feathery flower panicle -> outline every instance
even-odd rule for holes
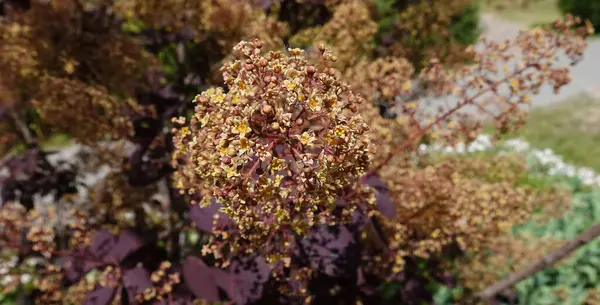
[[[317,49],[319,44],[325,44],[330,50],[338,56],[335,59],[335,67],[343,71],[359,62],[360,60],[368,58],[375,48],[373,41],[377,32],[377,23],[371,19],[368,4],[364,1],[340,1],[343,2],[332,6],[333,8],[333,15],[331,19],[322,26],[307,28],[294,35],[290,40],[293,44],[300,45],[312,45],[314,49]]]
[[[47,123],[62,131],[67,132],[82,143],[95,143],[99,141],[124,137],[130,134],[132,129],[131,122],[127,120],[124,114],[127,105],[124,101],[120,101],[109,94],[106,89],[100,86],[89,86],[81,81],[55,77],[47,77],[42,80],[40,87],[40,98],[33,103],[37,108],[42,119]]]
[[[379,102],[387,102],[392,104],[397,96],[405,95],[410,91],[411,85],[410,80],[415,71],[412,65],[405,58],[389,57],[382,57],[372,61],[368,60],[364,60],[352,67],[346,70],[345,76],[356,90],[365,95],[367,99]]]
[[[341,220],[334,212],[337,198],[344,195],[363,174],[369,165],[373,148],[367,133],[369,129],[357,111],[363,100],[352,92],[348,85],[336,78],[334,69],[309,65],[301,49],[289,49],[287,55],[280,52],[261,53],[262,43],[257,40],[253,42],[242,41],[233,50],[243,58],[227,64],[222,69],[227,88],[212,88],[195,97],[195,112],[189,126],[180,128],[175,136],[176,150],[173,159],[185,161],[178,174],[178,187],[203,194],[207,205],[212,196],[222,205],[222,209],[238,226],[242,236],[259,246],[278,232],[292,232],[301,235],[317,223],[334,223]],[[323,61],[328,62],[330,53],[322,47]],[[183,125],[185,118],[173,120]],[[346,211],[344,217],[352,214]]]

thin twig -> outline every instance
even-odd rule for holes
[[[16,112],[17,111],[11,111],[10,114],[14,122],[15,126],[19,132],[23,140],[27,146],[30,146],[36,144],[36,142],[31,133],[25,122],[23,122],[19,116]]]

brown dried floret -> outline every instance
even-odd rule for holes
[[[2,79],[2,88],[11,88],[11,93],[9,96],[7,91],[2,90],[0,98],[2,100],[1,104],[7,103],[9,99],[16,98],[19,89],[24,90],[28,88],[26,85],[33,86],[35,80],[39,74],[38,65],[38,55],[31,41],[31,27],[26,25],[15,22],[10,22],[3,19],[0,23],[0,55],[0,72]]]
[[[369,101],[374,104],[382,102],[388,102],[392,105],[396,98],[406,94],[410,88],[410,81],[414,73],[414,69],[410,63],[404,58],[390,57],[384,57],[369,61],[362,61],[347,70],[345,76],[356,90],[362,94]]]
[[[402,270],[405,256],[415,256],[427,258],[431,255],[439,254],[447,246],[456,243],[464,250],[477,251],[483,243],[510,228],[512,224],[518,223],[527,219],[535,207],[533,192],[525,188],[519,188],[514,184],[526,170],[513,160],[500,156],[493,160],[482,160],[472,161],[464,159],[442,160],[421,168],[412,167],[398,168],[385,168],[381,171],[382,179],[387,182],[390,196],[396,208],[396,217],[392,219],[378,217],[385,235],[389,240],[389,247],[395,255],[387,259],[393,259],[395,271]],[[487,161],[502,163],[498,168],[489,168]],[[490,169],[488,173],[478,171],[482,166]],[[494,170],[498,176],[493,176]]]
[[[487,241],[485,249],[479,252],[474,253],[472,257],[463,259],[459,265],[461,269],[462,282],[467,287],[476,290],[482,289],[502,279],[509,274],[520,270],[532,262],[537,260],[561,245],[564,241],[551,238],[540,238],[524,234],[520,234],[516,236],[512,234],[503,234]]]
[[[212,0],[206,1],[202,4],[203,17],[202,15],[203,27],[205,31],[217,33],[216,37],[220,42],[224,50],[230,50],[241,40],[248,40],[259,39],[263,44],[264,51],[279,50],[283,48],[284,44],[282,39],[288,32],[287,24],[278,21],[273,17],[266,15],[264,11],[257,7],[253,6],[248,1],[226,0]]]
[[[310,28],[298,33],[290,41],[300,44],[310,41],[312,42],[314,49],[319,49],[321,44],[325,44],[332,52],[336,54],[334,66],[343,72],[347,68],[355,64],[361,60],[369,57],[374,49],[374,40],[377,29],[377,23],[371,19],[370,13],[367,4],[362,1],[348,1],[335,6],[332,18],[320,28]]]
[[[99,141],[125,137],[130,134],[132,127],[124,112],[127,105],[125,101],[121,101],[110,95],[104,88],[97,86],[89,86],[80,81],[63,78],[46,77],[40,85],[40,95],[34,103],[43,121],[61,131],[69,134],[83,143],[95,143]]]

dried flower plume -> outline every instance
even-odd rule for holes
[[[335,222],[336,218],[332,213],[336,206],[335,201],[368,168],[372,148],[368,136],[368,127],[357,112],[362,99],[354,94],[347,85],[336,78],[334,69],[309,65],[301,49],[290,49],[288,54],[277,52],[261,53],[262,42],[243,41],[233,49],[244,58],[225,65],[222,70],[228,89],[212,88],[195,97],[195,113],[188,126],[178,130],[175,139],[176,151],[174,158],[178,160],[184,159],[187,163],[179,173],[178,186],[191,192],[201,192],[207,205],[212,196],[223,206],[224,212],[234,220],[245,238],[261,243],[280,230],[290,229],[301,235],[317,223]],[[330,61],[331,54],[322,47],[322,61]],[[178,118],[177,123],[184,124],[185,118]]]

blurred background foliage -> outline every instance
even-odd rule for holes
[[[122,30],[133,37],[143,37],[144,51],[128,47],[129,39],[116,34],[105,49],[87,39],[63,42],[77,46],[54,54],[44,54],[35,65],[42,72],[37,75],[21,73],[19,79],[0,80],[20,83],[14,87],[34,89],[11,93],[19,96],[20,106],[13,108],[23,113],[29,129],[36,133],[44,147],[57,148],[90,136],[77,134],[82,130],[70,129],[81,118],[57,116],[51,129],[42,118],[51,116],[56,110],[44,103],[47,88],[35,85],[42,75],[65,79],[64,84],[75,91],[103,96],[103,89],[96,88],[96,84],[104,84],[118,99],[100,103],[107,108],[98,110],[97,116],[112,110],[130,107],[128,97],[135,96],[119,73],[94,70],[95,79],[86,78],[94,67],[102,66],[104,59],[123,58],[116,71],[128,70],[127,75],[137,74],[143,80],[139,66],[159,66],[165,74],[142,86],[155,87],[170,84],[181,94],[175,97],[164,94],[176,100],[190,100],[198,92],[223,83],[218,67],[233,56],[229,53],[233,44],[242,39],[256,36],[266,43],[265,49],[275,49],[285,46],[298,46],[310,50],[316,47],[312,38],[318,37],[338,48],[342,54],[353,49],[352,58],[340,58],[340,65],[355,64],[365,57],[405,57],[417,73],[434,57],[450,66],[470,63],[465,49],[476,42],[482,32],[480,18],[482,11],[489,10],[501,0],[378,0],[368,1],[363,10],[350,7],[343,15],[333,1],[260,1],[256,6],[246,2],[233,4],[229,1],[201,1],[193,3],[202,8],[200,22],[182,31],[187,17],[176,16],[178,10],[172,8],[161,11],[161,0],[144,2],[124,0],[119,8],[123,16]],[[383,290],[390,305],[397,294],[432,295],[435,304],[450,304],[466,292],[490,283],[574,236],[600,220],[600,189],[583,185],[576,178],[552,177],[534,161],[524,166],[493,167],[498,161],[498,151],[467,155],[473,163],[465,166],[465,175],[484,183],[504,181],[510,176],[514,185],[539,193],[541,199],[566,200],[572,206],[566,214],[558,216],[555,210],[541,208],[531,222],[514,227],[512,236],[502,236],[478,255],[451,262],[449,268],[461,276],[443,281],[436,275],[429,274],[431,261],[416,258],[408,263],[407,270],[419,277],[386,285]],[[516,289],[520,304],[600,304],[600,242],[596,241],[578,250],[571,258],[520,283]],[[554,112],[549,108],[533,113],[531,125],[513,136],[522,136],[535,146],[551,148],[571,162],[600,170],[595,152],[598,148],[597,122],[590,122],[583,131],[572,123],[580,119],[580,114],[565,116],[564,111]],[[600,30],[600,2],[589,0],[559,0],[558,4],[547,0],[524,0],[517,3],[517,10],[532,10],[538,5],[547,5],[554,15],[557,6],[564,13],[572,13],[589,19]],[[23,140],[9,136],[18,126],[2,122],[0,128],[8,137],[0,140],[0,154],[23,152],[26,145]],[[52,43],[63,28],[58,23],[53,29],[35,21],[41,16],[32,15],[32,29]],[[363,30],[358,37],[335,35],[345,26],[354,26]],[[0,294],[0,303],[12,304],[16,299],[17,294]],[[152,129],[155,122],[149,118],[133,128]],[[20,30],[12,28],[3,38],[10,37],[18,47],[21,41],[11,35]],[[423,292],[409,289],[416,281],[425,282]],[[35,45],[31,48],[42,54],[48,45]],[[86,50],[94,50],[98,53],[91,63]],[[434,162],[447,162],[454,157],[441,156]],[[512,10],[515,4],[503,3],[502,10]],[[547,22],[548,16],[544,15],[539,22]],[[492,165],[481,171],[481,164]],[[587,109],[570,105],[569,109]],[[171,35],[157,35],[165,30]],[[38,104],[30,103],[31,98],[38,100]],[[526,251],[531,257],[519,256]],[[86,42],[89,49],[79,47]]]

